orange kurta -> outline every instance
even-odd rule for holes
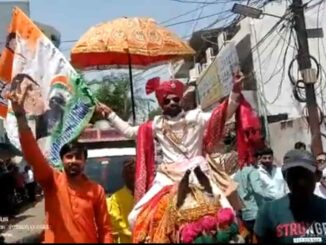
[[[45,199],[46,224],[44,236],[44,243],[112,243],[112,233],[107,208],[104,189],[99,185],[89,180],[85,177],[80,183],[78,190],[69,187],[66,174],[55,170],[50,166],[43,156],[30,130],[20,132],[20,140],[25,159],[33,168],[36,181],[42,185]]]

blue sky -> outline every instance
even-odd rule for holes
[[[98,23],[125,16],[145,16],[154,18],[158,23],[186,12],[202,6],[202,4],[181,3],[168,0],[30,0],[30,10],[31,16],[34,20],[49,24],[57,28],[62,34],[62,40],[73,40],[77,39],[92,26]],[[216,20],[217,15],[197,21],[199,22],[194,21],[174,26],[169,28],[182,36],[191,34],[193,27],[197,30],[206,26]],[[227,9],[229,6],[225,4],[208,4],[203,11],[199,10],[177,19],[167,23],[169,24],[214,14]],[[70,45],[67,43],[63,43],[63,49],[67,49]]]
[[[189,11],[199,9],[191,13],[164,24],[172,24],[198,18],[204,18],[198,21],[193,21],[169,27],[173,31],[177,33],[180,37],[190,36],[192,32],[206,27],[218,18],[217,15],[206,18],[204,17],[215,14],[225,10],[230,9],[230,5],[226,4],[223,0],[221,4],[185,3],[181,3],[170,0],[30,0],[30,15],[33,20],[51,25],[61,32],[62,43],[60,48],[65,55],[69,58],[69,52],[74,42],[65,42],[67,41],[79,39],[90,27],[99,23],[125,16],[141,16],[152,17],[159,23]],[[165,79],[169,77],[168,69],[157,68],[159,74]],[[100,74],[105,74],[105,71],[100,73],[91,73],[91,77],[95,76],[96,77]],[[153,76],[153,71],[151,70],[149,75]],[[207,0],[208,3],[213,0]],[[206,2],[204,0],[199,1]]]
[[[180,3],[169,0],[51,0],[30,0],[30,13],[32,19],[43,23],[52,25],[62,33],[62,42],[61,49],[67,54],[73,43],[69,43],[64,41],[76,40],[92,26],[102,22],[125,16],[145,16],[154,18],[158,23],[203,6],[203,4]],[[200,18],[217,13],[230,8],[230,6],[223,4],[208,4],[203,8],[191,13],[187,15],[171,21],[165,24],[174,24],[177,22],[185,21],[193,19]],[[198,30],[205,27],[217,19],[218,16],[212,16],[198,21],[193,21],[169,27],[172,30],[181,36],[189,36],[193,30]]]
[[[30,0],[30,15],[33,20],[48,24],[56,28],[61,34],[62,43],[60,48],[65,55],[69,58],[69,52],[74,43],[66,41],[76,40],[92,26],[102,22],[125,16],[129,17],[134,16],[141,16],[152,17],[159,23],[175,17],[189,11],[196,10],[189,14],[165,23],[165,24],[173,24],[198,18],[202,19],[172,26],[168,28],[177,33],[180,37],[191,36],[192,32],[206,27],[216,20],[218,16],[213,14],[230,9],[230,5],[221,0],[222,4],[185,3],[181,3],[170,0]],[[135,84],[142,88],[145,81],[149,78],[155,76],[161,76],[161,79],[169,79],[169,74],[167,68],[158,67],[147,72],[141,77],[135,77]],[[109,70],[104,72],[94,72],[88,73],[88,78],[95,78],[111,72]],[[205,16],[215,15],[207,18]],[[199,0],[204,3],[206,0]],[[211,2],[213,0],[207,0],[207,2]]]

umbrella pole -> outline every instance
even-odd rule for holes
[[[131,91],[131,101],[132,107],[133,121],[133,125],[135,125],[136,121],[135,105],[134,94],[133,86],[132,69],[131,56],[129,52],[128,53],[129,70],[130,89]]]

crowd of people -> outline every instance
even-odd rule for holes
[[[19,167],[14,163],[10,161],[0,161],[0,190],[2,199],[0,203],[0,217],[13,217],[19,212],[20,208],[24,205],[29,203],[33,203],[36,199],[36,195],[42,193],[38,190],[38,186],[34,179],[33,172],[30,166],[26,165],[24,168],[24,171],[20,171]]]
[[[321,200],[320,198],[326,199],[326,154],[320,154],[316,158],[306,150],[306,145],[301,142],[297,142],[292,150],[290,150],[284,157],[283,165],[277,164],[274,160],[274,154],[272,148],[265,148],[256,152],[255,158],[255,162],[236,171],[233,178],[238,184],[237,192],[244,206],[244,207],[237,212],[238,219],[242,222],[249,234],[245,236],[245,242],[250,243],[265,242],[269,242],[273,241],[277,243],[284,241],[286,243],[291,242],[290,237],[296,234],[300,234],[304,238],[303,229],[309,229],[309,225],[305,228],[300,225],[313,219],[310,233],[311,237],[301,240],[307,242],[312,241],[316,242],[323,241],[324,238],[312,236],[322,233],[314,233],[320,223],[320,230],[325,220],[324,216],[319,214],[323,211],[326,202]],[[107,199],[107,203],[112,224],[113,231],[116,243],[125,243],[132,242],[132,233],[128,221],[128,215],[132,210],[134,203],[133,193],[134,187],[134,179],[135,163],[134,159],[131,159],[124,164],[123,174],[126,185]],[[294,216],[306,211],[310,212],[308,213],[309,218]],[[294,214],[291,206],[289,206],[290,200],[295,208]],[[278,236],[275,231],[280,232]],[[310,199],[312,201],[305,204]],[[277,228],[272,226],[277,224]]]
[[[312,200],[320,200],[316,196],[326,199],[324,176],[325,170],[325,154],[320,154],[316,158],[306,150],[306,145],[300,141],[294,144],[294,149],[289,151],[284,157],[283,162],[280,167],[273,160],[273,152],[271,148],[266,148],[256,153],[256,161],[251,165],[243,168],[237,172],[234,178],[237,183],[239,183],[238,192],[245,206],[239,213],[245,226],[250,233],[247,240],[252,242],[254,238],[262,240],[266,242],[279,242],[283,240],[285,242],[292,242],[288,239],[297,234],[304,237],[304,228],[295,225],[301,222],[310,222],[312,220],[294,216],[291,209],[294,207],[302,212],[308,211],[312,214],[311,209],[316,208],[315,204],[307,202],[312,196]],[[323,219],[323,215],[312,217],[316,223],[319,218]],[[322,212],[321,208],[317,208],[318,212]],[[304,241],[309,243],[309,239]],[[290,202],[292,206],[288,206]],[[317,238],[312,237],[312,240]]]
[[[84,173],[85,164],[87,159],[87,149],[76,141],[62,147],[60,155],[65,170],[61,171],[53,169],[43,155],[27,122],[23,105],[25,91],[12,91],[9,96],[17,120],[22,151],[26,161],[33,169],[34,177],[43,188],[45,199],[46,228],[42,235],[42,240],[47,243],[71,242],[76,243],[90,242],[95,243],[207,243],[306,242],[326,242],[326,172],[322,168],[325,164],[325,154],[313,156],[302,142],[296,143],[293,149],[286,153],[281,164],[275,164],[273,150],[267,147],[259,133],[259,120],[253,116],[251,107],[241,94],[243,78],[242,74],[235,74],[232,92],[210,113],[204,113],[189,99],[194,90],[185,88],[182,82],[171,80],[163,83],[154,79],[149,81],[146,87],[148,93],[155,92],[159,104],[162,108],[164,114],[139,126],[132,126],[122,120],[107,106],[99,103],[94,111],[98,118],[106,119],[127,137],[135,139],[137,143],[137,157],[125,162],[122,174],[126,185],[110,197],[106,197],[103,187],[87,178]],[[231,157],[226,152],[226,144],[225,124],[235,114],[238,158]],[[162,153],[162,162],[156,166],[155,143],[160,146]],[[232,174],[220,167],[235,160],[237,168],[232,167]]]

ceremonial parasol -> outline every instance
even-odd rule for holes
[[[131,95],[134,123],[135,121],[135,113],[134,98],[132,76],[132,67],[140,69],[144,69],[153,66],[162,64],[172,60],[178,60],[195,53],[193,49],[175,34],[169,30],[160,26],[152,18],[138,17],[130,18],[124,17],[108,22],[99,24],[89,29],[79,40],[72,49],[71,54],[71,62],[74,67],[83,70],[101,70],[111,68],[129,68]]]

